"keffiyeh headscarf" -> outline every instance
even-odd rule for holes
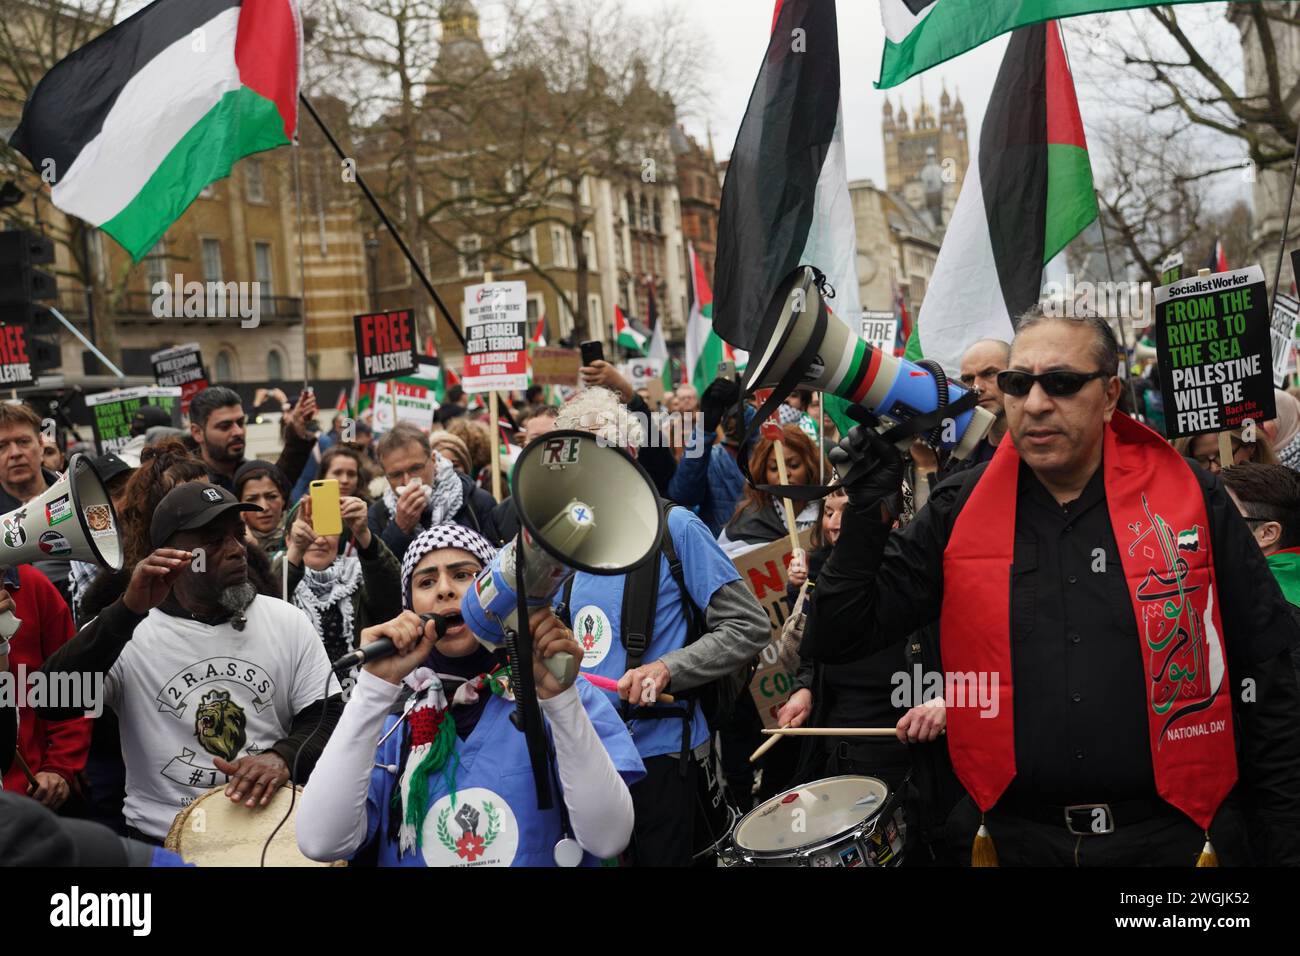
[[[433,551],[444,548],[456,548],[474,555],[485,566],[490,563],[497,550],[481,535],[471,529],[455,523],[442,523],[425,530],[410,543],[403,558],[401,570],[401,581],[403,608],[410,609],[412,604],[410,582],[414,570],[422,558]]]
[[[435,464],[435,470],[432,486],[432,497],[426,510],[431,512],[430,527],[437,526],[452,521],[463,505],[464,489],[459,476],[449,458],[433,449],[432,454]],[[390,486],[383,489],[383,501],[387,509],[390,521],[395,516],[398,498],[396,494]]]
[[[449,704],[440,675],[423,665],[406,677],[405,683],[414,691],[406,703],[407,743],[400,779],[392,798],[395,819],[400,821],[398,830],[399,856],[420,846],[428,807],[428,778],[431,773],[443,772],[454,807],[458,764],[455,758],[456,728],[450,709],[454,704],[476,704],[484,692],[510,698],[508,669],[480,675],[459,686]],[[411,609],[411,580],[415,567],[429,553],[444,548],[456,548],[472,554],[485,566],[492,560],[497,550],[478,533],[457,523],[437,524],[421,533],[409,546],[403,559],[401,573],[403,608]]]

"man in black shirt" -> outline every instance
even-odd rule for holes
[[[831,664],[858,659],[943,618],[941,653],[950,695],[963,676],[983,710],[949,706],[949,752],[968,795],[949,822],[949,833],[991,834],[1002,862],[1030,865],[1193,865],[1199,851],[1216,851],[1226,863],[1300,863],[1300,692],[1288,653],[1300,634],[1248,530],[1217,477],[1164,455],[1169,448],[1115,410],[1119,389],[1115,337],[1103,320],[1052,320],[1036,310],[1022,318],[1007,372],[1001,374],[1010,437],[991,462],[940,483],[926,508],[900,533],[890,535],[891,511],[902,469],[900,458],[873,430],[857,427],[835,453],[841,473],[854,461],[841,539],[821,573],[802,653]],[[1196,520],[1164,525],[1156,505]],[[978,515],[980,527],[957,528],[964,509]],[[1130,521],[1133,500],[1147,508],[1147,522]],[[1145,561],[1156,576],[1125,573]]]

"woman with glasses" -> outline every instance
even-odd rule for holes
[[[1241,429],[1228,431],[1232,450],[1232,460],[1226,467],[1221,460],[1219,434],[1213,432],[1195,436],[1178,438],[1173,441],[1173,447],[1186,458],[1191,458],[1201,467],[1213,474],[1219,474],[1226,468],[1246,462],[1254,462],[1258,464],[1278,464],[1277,457],[1266,439],[1247,442],[1243,442]],[[1264,437],[1261,431],[1259,437]]]

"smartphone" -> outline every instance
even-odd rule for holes
[[[732,361],[724,361],[719,363],[717,370],[717,378],[734,381],[736,377],[736,364]]]
[[[319,535],[337,535],[342,533],[342,524],[339,485],[337,479],[313,480],[309,486],[312,509],[312,520],[313,530]]]
[[[590,340],[580,343],[581,362],[584,367],[591,367],[595,361],[604,359],[603,344],[600,340]]]

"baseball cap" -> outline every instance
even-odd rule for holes
[[[91,462],[97,474],[102,482],[107,483],[119,475],[134,470],[133,467],[115,454],[106,454],[93,458]]]
[[[148,404],[141,404],[134,413],[132,421],[132,428],[133,434],[144,434],[151,426],[166,425],[170,426],[172,422],[171,412],[159,406]]]
[[[151,522],[150,533],[152,548],[164,547],[175,533],[203,527],[230,511],[262,511],[261,507],[256,504],[239,502],[232,493],[220,487],[204,482],[187,482],[172,489],[162,500],[155,511]]]

